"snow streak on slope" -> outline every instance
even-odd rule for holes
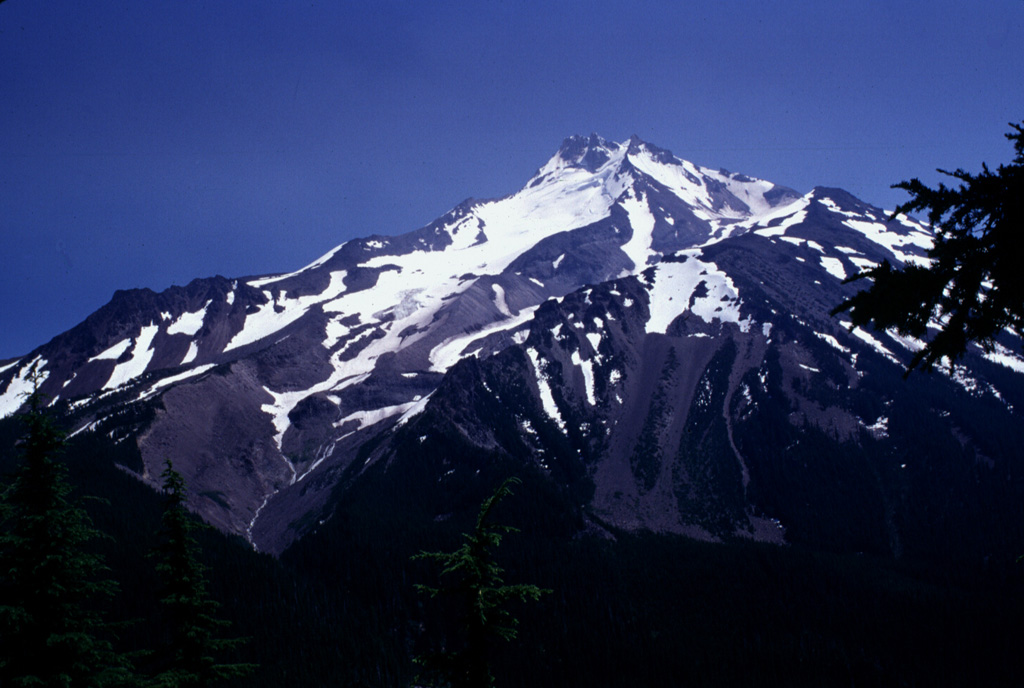
[[[88,362],[99,360],[117,360],[128,350],[132,343],[130,338],[126,338],[110,347],[98,354],[88,359]]]
[[[621,249],[630,259],[634,266],[634,271],[641,271],[647,267],[651,258],[654,253],[651,249],[655,219],[651,212],[646,199],[629,197],[623,199],[620,204],[628,214],[632,231],[632,236],[626,244],[622,245]]]
[[[473,355],[472,344],[481,340],[494,333],[516,329],[529,322],[538,307],[534,306],[523,310],[519,314],[508,320],[498,321],[479,331],[447,339],[430,352],[431,371],[444,372],[459,360],[467,355]]]
[[[9,383],[6,389],[0,396],[0,418],[13,414],[26,401],[37,385],[42,383],[49,374],[43,369],[48,361],[38,356],[19,370]]]
[[[160,380],[155,383],[147,390],[143,392],[138,396],[137,400],[143,400],[153,395],[164,388],[187,379],[197,377],[210,370],[216,366],[213,364],[206,364]]]
[[[208,307],[212,302],[212,300],[208,300],[200,311],[182,313],[177,319],[168,326],[167,333],[172,335],[177,334],[184,334],[190,336],[195,336],[202,327]]]
[[[534,370],[540,398],[544,411],[553,422],[564,432],[566,425],[554,399],[550,379],[546,371],[547,364],[539,355],[536,349],[530,347],[526,352]]]
[[[890,231],[883,222],[847,219],[844,224],[854,230],[863,234],[866,238],[890,251],[898,260],[904,263],[916,262],[928,264],[928,260],[919,255],[921,251],[926,251],[932,248],[934,241],[933,236],[918,226],[904,217],[899,221],[911,230],[905,235]],[[909,253],[904,250],[909,247],[915,247],[919,250],[915,253]]]
[[[114,389],[144,373],[156,351],[150,347],[159,329],[159,325],[151,324],[142,328],[140,334],[136,337],[131,359],[123,363],[116,365],[109,379],[103,389]]]
[[[287,298],[286,292],[281,292],[276,298],[271,291],[263,291],[268,301],[254,313],[247,315],[244,326],[224,348],[225,352],[253,343],[283,328],[301,318],[312,306],[334,298],[345,290],[345,271],[332,272],[329,286],[320,294],[295,298]],[[252,286],[264,284],[266,280],[259,280],[249,283]]]
[[[290,273],[272,276],[250,281],[247,283],[251,286],[259,288],[271,284],[286,280],[317,268],[324,264],[334,256],[342,246],[338,246],[308,265],[294,272]]]

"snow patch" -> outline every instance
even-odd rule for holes
[[[375,409],[357,411],[342,418],[333,424],[335,428],[341,428],[346,424],[354,421],[358,423],[357,428],[349,433],[358,431],[371,426],[398,415],[403,415],[426,400],[418,397],[412,401],[396,405]],[[309,470],[311,471],[318,464],[314,464]]]
[[[930,260],[920,255],[905,252],[904,249],[917,249],[917,253],[927,252],[933,247],[934,239],[931,234],[914,225],[906,225],[914,228],[908,234],[904,235],[889,230],[884,223],[849,219],[842,224],[862,234],[868,239],[891,252],[898,260],[904,263],[912,263],[929,264]]]
[[[473,333],[451,337],[432,349],[429,355],[431,365],[430,370],[440,372],[444,372],[465,355],[465,351],[475,342],[497,332],[510,330],[518,328],[532,317],[538,306],[534,306],[520,311],[518,315],[506,320],[501,320]]]
[[[881,416],[871,425],[864,425],[865,429],[873,435],[877,439],[883,439],[889,437],[888,430],[889,419],[885,416]]]
[[[534,348],[530,347],[526,351],[535,372],[535,376],[537,381],[540,399],[545,412],[557,425],[564,433],[566,425],[555,402],[550,384],[550,379],[545,370],[545,365],[541,360],[538,353]]]
[[[208,300],[204,306],[198,311],[182,313],[177,319],[168,326],[167,333],[171,335],[182,334],[193,336],[200,330],[203,324],[207,309],[213,300]]]
[[[258,288],[294,277],[302,273],[319,267],[325,263],[337,253],[345,244],[341,244],[333,249],[313,262],[294,272],[248,281],[248,285]],[[233,300],[233,291],[229,296],[229,305]]]
[[[837,258],[825,256],[821,256],[820,259],[821,266],[830,274],[840,280],[845,280],[847,276],[841,260]]]
[[[189,348],[179,365],[185,365],[192,362],[197,358],[198,354],[198,346],[197,342],[193,340],[190,344]]]
[[[507,317],[513,316],[508,307],[505,296],[505,292],[502,286],[496,283],[492,284],[492,289],[494,293],[494,302],[496,307],[501,314]]]
[[[584,378],[586,399],[590,406],[595,406],[597,404],[595,392],[593,366],[593,361],[581,359],[578,350],[572,353],[572,362],[581,369]]]
[[[215,367],[215,364],[206,364],[195,368],[160,380],[147,390],[141,393],[137,398],[138,402],[153,395],[158,391],[163,388],[186,379],[198,376]]]
[[[323,346],[328,349],[333,348],[337,343],[341,339],[349,334],[350,328],[342,323],[340,318],[329,320],[325,327],[325,338],[323,341]]]
[[[815,332],[814,334],[834,348],[845,354],[849,354],[851,350],[839,343],[837,339],[833,336],[825,333]]]
[[[155,354],[155,350],[150,347],[159,329],[159,325],[151,324],[143,327],[135,342],[131,359],[123,363],[116,365],[103,389],[114,389],[143,374]]]
[[[993,351],[984,353],[984,357],[988,360],[1008,368],[1018,373],[1024,373],[1024,360],[1006,347],[996,342]]]
[[[40,356],[37,356],[21,368],[8,384],[7,388],[0,396],[0,419],[11,415],[21,407],[37,385],[42,383],[49,376],[49,372],[42,369],[48,362]]]
[[[748,332],[750,325],[750,318],[741,320],[739,306],[740,301],[738,293],[730,277],[713,263],[696,259],[696,251],[686,251],[687,259],[683,262],[663,262],[658,264],[654,272],[653,285],[648,285],[650,296],[650,315],[647,325],[647,333],[665,333],[669,325],[681,314],[687,310],[709,323],[716,320],[738,324],[743,332]],[[702,283],[707,293],[700,298],[692,299],[693,294]]]
[[[899,365],[900,363],[893,353],[888,349],[877,339],[860,327],[856,327],[850,332],[855,336],[868,344],[890,361]]]
[[[876,262],[861,256],[848,256],[848,259],[857,267],[859,271],[865,271],[870,270],[880,265]]]
[[[632,237],[620,247],[634,265],[634,270],[638,272],[646,268],[653,253],[651,249],[655,220],[647,202],[631,197],[621,200],[620,204],[627,213],[632,231]]]
[[[117,360],[126,352],[131,345],[131,338],[127,338],[110,347],[99,354],[90,358],[88,362],[91,362],[97,360]]]
[[[334,299],[345,291],[344,279],[347,271],[331,272],[331,282],[323,293],[289,299],[283,291],[275,298],[269,291],[263,293],[268,296],[268,301],[255,312],[247,315],[242,329],[231,340],[224,349],[225,352],[253,343],[278,331],[302,317],[312,306]]]
[[[743,226],[754,227],[753,232],[760,236],[768,238],[783,236],[788,228],[803,223],[807,216],[807,207],[810,201],[808,197],[804,197],[798,201],[775,209],[760,216],[752,223],[743,223]],[[781,220],[777,225],[768,226],[776,220]]]

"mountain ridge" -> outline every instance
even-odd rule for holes
[[[803,195],[763,180],[694,165],[637,138],[618,144],[594,135],[569,137],[519,192],[494,200],[467,199],[433,222],[406,234],[349,240],[295,272],[235,279],[199,279],[161,292],[125,290],[75,328],[0,369],[0,415],[13,414],[34,373],[41,377],[41,390],[75,414],[73,433],[101,432],[106,418],[124,404],[151,404],[156,414],[135,435],[144,462],[139,477],[152,483],[164,458],[172,458],[194,487],[191,506],[222,530],[242,535],[259,548],[278,553],[328,514],[342,487],[376,466],[412,461],[405,437],[437,403],[464,421],[449,428],[478,450],[510,456],[585,498],[587,518],[628,528],[665,530],[710,540],[741,536],[781,543],[808,520],[763,495],[775,467],[745,446],[754,415],[838,442],[880,443],[887,423],[858,392],[868,358],[880,357],[888,397],[914,341],[846,327],[827,312],[855,289],[843,280],[880,261],[926,261],[931,231],[907,217],[894,218],[840,190],[818,187]],[[986,378],[973,363],[950,369],[948,393],[996,399],[1014,395],[1024,363],[1009,340],[988,358],[1001,367]],[[466,358],[480,360],[476,408],[457,403],[447,375],[467,375]],[[489,395],[518,399],[517,406],[485,413],[502,435],[478,418]],[[756,409],[757,387],[790,409],[783,418]],[[494,361],[508,361],[509,369],[492,381]],[[828,401],[827,388],[844,400]]]

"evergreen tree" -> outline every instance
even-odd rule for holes
[[[23,460],[0,499],[0,686],[78,687],[125,685],[132,677],[125,657],[113,651],[110,629],[98,609],[118,591],[115,582],[103,579],[106,569],[100,557],[87,547],[100,536],[80,502],[72,498],[66,467],[56,459],[64,446],[64,435],[42,411],[42,399],[37,390],[30,398],[29,411],[21,417],[28,431],[22,441]]]
[[[206,569],[199,560],[199,546],[193,534],[202,526],[186,507],[186,488],[182,476],[174,470],[171,461],[167,460],[162,474],[165,499],[162,521],[161,541],[152,555],[157,559],[156,567],[162,587],[161,603],[169,636],[167,645],[158,653],[157,660],[160,669],[151,682],[152,688],[206,687],[226,679],[246,675],[255,669],[256,665],[218,663],[216,656],[243,643],[245,639],[225,639],[217,636],[219,630],[228,626],[229,622],[216,618],[215,614],[219,604],[208,595],[205,573]]]
[[[1009,124],[1014,130],[1005,136],[1014,143],[1015,161],[992,172],[984,163],[981,175],[960,170],[941,172],[962,182],[956,190],[941,184],[933,190],[915,178],[893,186],[908,191],[914,198],[896,209],[893,215],[925,210],[937,234],[928,266],[911,264],[895,270],[887,261],[850,279],[873,279],[872,286],[840,304],[832,314],[849,310],[853,325],[862,326],[871,323],[881,329],[894,328],[902,334],[928,340],[926,346],[913,357],[910,369],[920,364],[927,369],[944,358],[954,359],[964,354],[969,343],[976,342],[987,350],[994,346],[996,337],[1006,329],[1024,336],[1024,240],[1020,237],[1024,227],[1024,125]],[[928,327],[938,327],[938,332],[930,337]]]
[[[440,595],[453,596],[462,609],[461,628],[463,638],[456,648],[417,657],[415,661],[423,667],[425,672],[416,678],[431,685],[449,685],[455,688],[482,688],[492,686],[494,682],[488,663],[488,652],[495,637],[508,641],[516,638],[518,621],[505,607],[510,600],[538,600],[542,594],[552,592],[530,584],[505,585],[503,579],[504,569],[495,563],[493,550],[499,546],[505,533],[518,532],[515,527],[491,523],[491,513],[503,498],[512,494],[511,485],[521,483],[517,478],[509,478],[502,483],[497,490],[482,503],[473,532],[463,534],[465,541],[460,548],[452,552],[422,552],[412,558],[434,561],[441,566],[440,576],[451,581],[439,588],[417,584],[416,589],[434,598]]]

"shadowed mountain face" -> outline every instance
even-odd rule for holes
[[[365,479],[397,471],[427,476],[439,485],[471,479],[484,460],[535,472],[558,485],[586,528],[650,529],[710,540],[745,538],[850,551],[941,554],[945,547],[978,556],[1009,547],[1020,527],[1005,527],[1024,492],[1019,462],[1024,383],[1019,341],[1009,340],[943,372],[902,379],[905,364],[919,344],[885,333],[851,329],[828,311],[858,288],[842,280],[875,263],[925,260],[932,233],[909,217],[894,219],[840,190],[818,188],[803,196],[765,181],[696,166],[635,138],[619,145],[594,136],[570,138],[520,191],[501,200],[466,200],[437,221],[405,235],[352,240],[295,273],[230,280],[216,276],[157,294],[147,290],[122,292],[80,325],[16,361],[0,365],[0,416],[17,412],[34,374],[57,404],[68,404],[77,432],[100,433],[127,405],[153,408],[124,440],[138,443],[143,460],[139,476],[154,484],[165,458],[171,458],[193,489],[192,506],[219,528],[246,536],[257,548],[278,553],[329,515],[333,502]],[[427,447],[451,447],[445,458]]]

